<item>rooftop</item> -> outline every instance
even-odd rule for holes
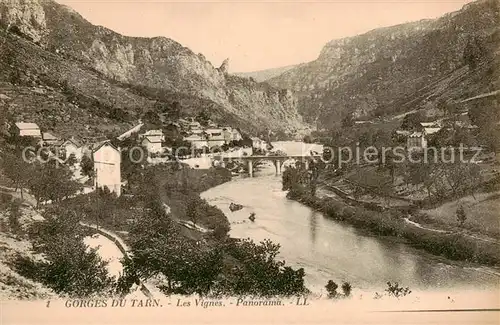
[[[423,136],[423,132],[413,132],[413,133],[409,135],[409,137],[414,138],[418,138]]]
[[[18,122],[14,124],[21,130],[32,129],[39,129],[39,127],[36,123],[26,122]]]
[[[58,138],[54,135],[48,132],[44,132],[42,135],[43,140],[57,140]]]

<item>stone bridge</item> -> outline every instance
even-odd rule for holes
[[[219,160],[223,162],[238,161],[246,162],[248,167],[248,172],[250,177],[253,177],[253,166],[255,162],[261,161],[265,160],[270,161],[275,165],[276,171],[276,175],[281,175],[282,170],[282,166],[285,161],[292,160],[300,161],[304,163],[306,169],[309,169],[309,162],[317,160],[323,157],[320,155],[298,155],[276,156],[271,156],[257,155],[255,156],[227,157],[220,157]]]

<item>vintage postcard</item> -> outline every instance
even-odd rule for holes
[[[289,1],[47,0],[0,0],[0,324],[363,324],[498,324],[500,320],[500,4],[498,0]]]

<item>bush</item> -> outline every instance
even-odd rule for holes
[[[411,293],[411,289],[410,291],[409,287],[400,287],[398,283],[397,282],[395,283],[387,282],[387,284],[388,288],[384,290],[389,296],[396,297],[396,298],[403,297],[410,294]]]
[[[338,289],[338,285],[333,281],[331,280],[330,279],[325,287],[328,293],[328,297],[330,298],[334,298],[337,297],[338,294],[336,290]]]
[[[351,293],[352,289],[352,287],[350,283],[346,282],[345,281],[342,285],[342,290],[345,297],[349,297]]]

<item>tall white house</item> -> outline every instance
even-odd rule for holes
[[[92,152],[94,163],[95,176],[94,179],[96,188],[102,188],[107,187],[110,192],[114,192],[117,196],[121,195],[121,151],[108,141],[104,141],[94,145]]]

